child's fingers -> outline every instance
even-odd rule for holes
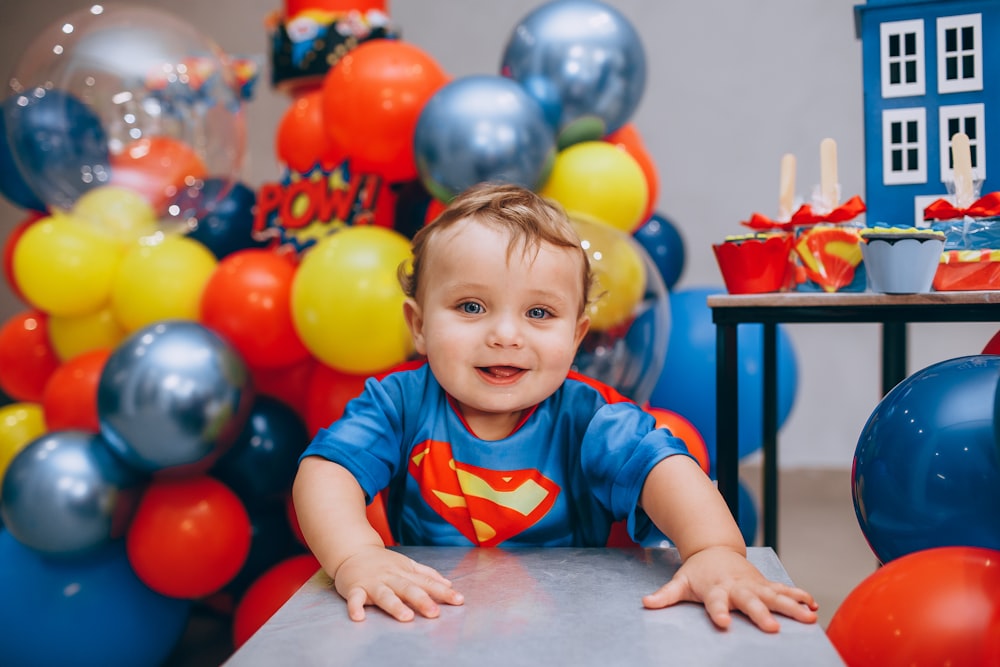
[[[368,596],[365,590],[359,587],[350,590],[345,597],[347,608],[349,618],[354,621],[363,621],[365,618],[365,612],[364,607],[368,599]]]
[[[689,586],[684,582],[676,577],[656,591],[643,597],[642,601],[644,608],[655,609],[664,608],[686,600],[690,601],[694,599],[689,595]]]

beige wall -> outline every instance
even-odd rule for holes
[[[687,264],[678,287],[723,285],[709,246],[728,234],[740,233],[739,221],[755,211],[773,215],[777,204],[779,159],[784,152],[797,154],[799,191],[807,194],[819,179],[819,141],[828,136],[838,141],[841,187],[845,195],[864,194],[860,43],[854,38],[852,0],[788,0],[665,2],[658,0],[612,0],[641,33],[650,71],[645,96],[634,120],[657,165],[661,186],[658,209],[675,221],[685,239]],[[878,328],[874,325],[798,325],[789,328],[798,359],[799,381],[795,407],[782,433],[782,465],[849,466],[858,435],[878,400]],[[453,76],[496,72],[504,45],[517,22],[540,3],[533,0],[394,0],[389,9],[407,39],[434,56]],[[190,21],[232,54],[267,54],[264,18],[280,5],[266,0],[145,0],[134,4],[160,6]],[[0,0],[0,74],[6,77],[38,29],[87,4],[69,0]],[[275,128],[290,99],[268,88],[266,74],[248,111],[251,138],[244,180],[254,185],[278,176],[272,148]],[[978,353],[997,327],[988,324],[912,325],[911,371],[946,358]],[[5,237],[23,214],[5,202],[0,203],[0,233]],[[0,317],[5,318],[22,308],[5,286],[0,287]]]

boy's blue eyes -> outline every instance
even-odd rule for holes
[[[532,308],[527,311],[527,316],[532,319],[541,319],[545,318],[548,313],[544,308]]]
[[[483,312],[483,308],[480,304],[473,302],[464,302],[460,307],[463,312],[469,314],[478,314]]]
[[[462,313],[473,315],[481,314],[486,311],[481,304],[474,302],[464,302],[458,306]],[[544,319],[550,315],[549,311],[541,307],[535,307],[530,309],[525,313],[529,319]]]

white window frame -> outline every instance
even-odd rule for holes
[[[914,108],[886,109],[882,111],[882,137],[883,185],[919,184],[927,182],[927,133],[926,110],[923,106]],[[894,149],[908,150],[916,148],[917,152],[917,168],[913,170],[906,170],[898,172],[892,170],[892,153]],[[891,143],[891,129],[892,123],[905,123],[917,122],[917,140],[912,143],[906,141],[905,137],[906,133],[904,128],[904,140],[902,144],[896,145]]]
[[[892,98],[925,95],[926,85],[924,41],[924,22],[920,19],[903,21],[887,22],[880,24],[880,61],[881,93],[883,98]],[[892,58],[889,53],[890,38],[896,36],[900,38],[902,47],[906,34],[915,34],[916,53]],[[905,65],[908,60],[915,60],[916,80],[912,82],[891,83],[890,69],[893,64],[899,64],[905,78]]]
[[[974,147],[973,172],[973,181],[986,180],[986,172],[985,105],[981,103],[971,104],[943,106],[939,108],[939,117],[941,156],[940,163],[941,182],[946,183],[954,181],[953,167],[950,158],[951,137],[948,131],[948,121],[958,119],[963,120],[963,132],[965,121],[970,118],[975,118],[977,131],[975,137],[970,137],[970,147]]]
[[[983,67],[982,58],[983,46],[982,23],[981,13],[939,17],[937,21],[937,53],[938,93],[943,94],[983,90]],[[970,51],[961,49],[956,53],[946,53],[945,48],[945,31],[952,29],[959,30],[971,27],[973,30],[974,48]],[[949,57],[960,58],[970,54],[973,58],[974,75],[969,78],[960,78],[953,80],[946,80],[946,65]],[[958,71],[961,75],[961,66]]]
[[[955,201],[954,196],[945,192],[941,194],[925,195],[919,195],[914,197],[914,226],[918,228],[929,228],[933,222],[924,220],[924,211],[930,204],[939,199],[943,199],[950,202],[954,205]]]

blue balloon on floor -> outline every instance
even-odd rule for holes
[[[662,213],[654,212],[650,219],[633,232],[633,236],[647,252],[659,271],[668,290],[672,290],[684,270],[686,258],[685,248],[683,239],[674,223]]]
[[[139,580],[129,564],[123,542],[119,541],[97,553],[76,559],[49,559],[21,544],[6,529],[0,531],[0,664],[23,667],[48,667],[54,665],[71,665],[78,667],[154,667],[163,663],[180,639],[185,629],[191,601],[171,598],[155,593]]]
[[[869,418],[859,438],[854,457],[852,496],[860,527],[877,558],[884,563],[919,550],[945,546],[964,546],[1000,549],[1000,469],[994,435],[994,404],[1000,373],[1000,356],[978,355],[955,358],[934,364],[908,376],[881,400]]]
[[[72,95],[58,90],[36,89],[32,92],[10,97],[3,104],[4,119],[11,151],[21,176],[41,201],[50,206],[70,209],[79,197],[92,188],[107,184],[110,178],[110,161],[107,135],[96,112]]]
[[[722,288],[694,287],[670,293],[671,328],[665,363],[649,401],[652,406],[671,410],[685,416],[698,430],[705,440],[714,473],[716,454],[716,329],[706,300],[709,295],[726,293]],[[763,442],[762,402],[763,398],[762,325],[739,325],[738,356],[738,371],[739,457],[744,457],[758,450]],[[792,342],[782,327],[777,326],[778,426],[782,425],[791,412],[797,389],[797,364]]]

